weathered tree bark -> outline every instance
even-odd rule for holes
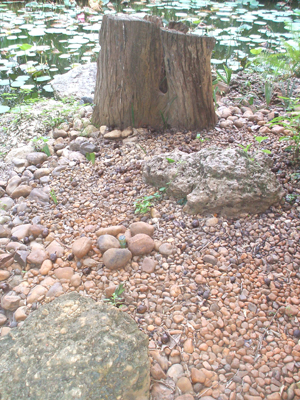
[[[210,37],[201,37],[162,28],[158,21],[148,21],[125,15],[104,15],[100,34],[100,41],[101,49],[99,54],[96,86],[94,100],[96,105],[93,115],[93,123],[122,128],[148,126],[158,129],[168,126],[177,128],[194,130],[212,127],[216,122],[212,92],[212,82],[210,66],[211,53],[215,43],[215,39]]]

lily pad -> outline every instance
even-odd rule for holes
[[[28,32],[29,36],[37,37],[38,36],[44,36],[46,34],[45,31],[45,30],[37,28],[36,29],[32,29],[32,30]]]
[[[35,80],[38,82],[42,82],[46,81],[51,80],[51,77],[48,75],[44,76],[41,76],[36,78]]]
[[[11,87],[15,87],[17,88],[21,87],[24,83],[24,81],[18,80],[15,81],[11,83]]]
[[[2,114],[8,112],[10,109],[10,107],[6,106],[0,105],[0,114]]]
[[[78,49],[83,46],[81,45],[83,44],[78,43],[73,43],[69,45],[68,48],[69,49]]]
[[[27,43],[20,45],[17,46],[22,50],[25,51],[31,49],[33,46]]]
[[[36,85],[22,85],[20,88],[24,90],[30,90],[36,87],[34,86]]]
[[[44,87],[43,85],[43,90],[45,90],[45,91],[50,93],[53,92],[53,89],[51,85],[45,85]]]

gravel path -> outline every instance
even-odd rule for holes
[[[117,286],[122,283],[125,289],[123,310],[131,315],[149,338],[153,400],[191,400],[195,399],[250,400],[285,400],[300,399],[300,346],[299,342],[300,266],[299,238],[300,234],[300,169],[292,161],[292,154],[282,151],[286,145],[277,139],[285,133],[266,126],[275,107],[250,114],[248,108],[232,103],[228,96],[219,103],[218,113],[221,118],[216,128],[208,132],[201,132],[202,142],[193,133],[169,132],[162,134],[141,129],[128,139],[115,141],[106,139],[102,135],[91,140],[98,146],[95,165],[83,159],[72,161],[59,173],[59,157],[65,149],[62,145],[42,166],[51,172],[37,179],[28,175],[31,186],[37,188],[50,186],[57,198],[57,206],[52,201],[41,206],[34,200],[19,197],[12,208],[1,213],[0,238],[0,293],[2,300],[0,311],[1,335],[18,325],[41,304],[51,301],[53,297],[73,290],[99,301],[112,294]],[[178,148],[183,151],[190,152],[214,145],[225,148],[253,143],[251,152],[259,151],[261,147],[253,138],[258,135],[270,137],[263,145],[272,152],[273,170],[284,187],[287,197],[285,202],[259,215],[244,215],[238,219],[229,219],[215,215],[185,215],[181,205],[165,195],[145,215],[135,214],[134,200],[156,191],[143,183],[141,164],[151,156]],[[97,243],[99,229],[120,225],[127,227],[139,220],[154,226],[155,249],[149,256],[134,256],[124,269],[114,271],[105,267]],[[74,240],[84,236],[90,238],[93,245],[82,259],[73,258],[72,247]],[[12,261],[4,257],[11,250],[31,251],[32,264]],[[43,228],[32,228],[23,239],[11,238],[10,230],[27,224]],[[56,258],[40,255],[51,242],[57,255],[62,250],[62,255]],[[18,297],[17,310],[11,303],[4,305],[5,295]],[[68,144],[68,140],[58,138],[52,145]],[[7,176],[3,174],[2,188],[7,190]],[[90,108],[84,110],[85,118],[90,116]],[[30,167],[24,170],[35,174],[36,169]],[[158,251],[162,243],[168,244],[163,251]]]

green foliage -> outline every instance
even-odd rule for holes
[[[255,139],[259,144],[263,142],[263,141],[268,139],[268,137],[266,137],[256,136]]]
[[[153,196],[143,196],[145,197],[141,199],[136,199],[138,200],[134,201],[135,210],[135,214],[140,213],[140,214],[144,214],[150,211],[150,207],[153,205],[149,198],[150,197],[152,198]]]
[[[204,142],[208,140],[210,140],[210,138],[202,138],[200,133],[199,132],[196,136],[196,140],[197,139],[201,142],[203,143]]]
[[[168,127],[168,117],[164,115],[164,114],[161,110],[160,112],[163,123],[163,128],[165,131]]]
[[[44,109],[40,114],[43,118],[42,117],[42,122],[45,128],[46,129],[50,129],[55,127],[67,121],[70,114],[74,114],[81,106],[76,102],[71,101],[69,102],[65,101],[64,104],[69,104],[69,107],[63,107],[59,104],[54,106],[49,109]]]
[[[249,51],[256,56],[249,61],[247,66],[254,70],[256,72],[262,74],[266,78],[268,75],[268,79],[273,79],[273,78],[282,74],[285,68],[285,61],[281,59],[281,53],[275,52],[269,49],[265,49],[258,47],[260,48],[252,49]]]
[[[175,160],[167,157],[166,159],[168,162],[169,163],[175,163]]]
[[[91,153],[86,153],[85,155],[88,161],[89,161],[93,164],[91,165],[95,165],[95,153],[93,152]]]
[[[289,41],[283,41],[282,46],[283,44],[284,51],[283,53],[279,53],[278,56],[283,58],[286,62],[285,66],[289,71],[290,69],[291,73],[298,77],[300,76],[300,36],[298,32],[294,34],[294,39]]]
[[[261,54],[262,53],[264,49],[260,47],[252,49],[250,49],[250,53],[256,56]]]
[[[241,144],[239,144],[239,148],[240,146],[244,152],[247,153],[249,152],[247,151],[249,151],[251,146],[253,145],[251,144],[247,144],[249,145],[244,146]]]
[[[138,199],[134,202],[135,210],[135,214],[144,214],[150,211],[150,209],[153,205],[153,201],[156,201],[161,199],[163,193],[166,192],[166,187],[163,187],[159,189],[159,191],[154,193],[153,195],[145,196],[142,198]]]
[[[263,141],[268,139],[268,137],[266,137],[256,136],[255,139],[260,145]],[[267,149],[264,149],[260,150],[260,151],[266,154],[271,154],[271,151]]]
[[[286,201],[290,203],[294,203],[297,199],[299,196],[300,195],[292,194],[287,194],[285,198],[286,198]]]
[[[49,139],[45,137],[42,136],[32,139],[33,144],[34,142],[35,148],[35,149],[39,151],[39,150],[43,151],[49,158],[51,155],[51,153],[48,146],[47,142]],[[45,143],[44,146],[39,149],[38,144],[41,141]]]
[[[115,291],[110,298],[103,300],[106,302],[108,302],[114,306],[118,308],[122,305],[123,301],[123,300],[121,297],[122,293],[126,290],[125,289],[123,284],[120,284],[115,290]]]
[[[9,92],[2,93],[1,96],[4,101],[4,103],[11,105],[12,102],[15,106],[9,111],[13,113],[22,115],[23,112],[27,111],[29,107],[28,106],[37,102],[40,101],[40,100],[39,96],[37,92],[32,93],[32,89],[21,89],[13,88],[11,87]]]
[[[300,33],[292,30],[292,26],[287,24],[286,27],[289,31],[292,39],[287,41],[282,41],[281,46],[281,51],[274,50],[270,47],[265,49],[261,47],[255,48],[250,50],[250,53],[256,57],[248,62],[248,66],[250,65],[258,72],[271,74],[273,77],[284,74],[300,77]]]
[[[286,82],[286,86],[285,88],[283,81],[280,86],[282,96],[279,96],[285,108],[285,110],[293,110],[295,106],[298,102],[298,99],[294,99],[293,96],[293,92],[295,87],[296,81],[291,82],[290,78]]]
[[[213,97],[214,103],[217,103],[217,97],[216,97],[218,93],[221,93],[219,87],[217,85],[218,80],[215,80],[213,83]]]
[[[225,76],[221,74],[217,69],[216,72],[219,78],[225,83],[229,85],[231,81],[231,78],[233,70],[225,65],[224,63],[223,65],[223,69],[225,73]]]
[[[270,81],[265,81],[264,88],[265,100],[268,107],[271,102],[273,93],[273,83]]]
[[[58,203],[57,198],[54,190],[52,188],[50,191],[50,195],[53,201],[57,206]]]
[[[293,134],[290,136],[283,136],[278,140],[283,141],[293,142],[285,149],[294,151],[294,161],[299,161],[300,145],[300,111],[294,111],[285,116],[281,116],[274,118],[271,122],[270,126],[279,125],[283,126],[283,127],[288,130]],[[299,103],[299,98],[298,101]]]
[[[298,172],[291,174],[291,177],[292,181],[300,181],[300,173]]]
[[[250,158],[249,155],[250,152],[249,151],[252,146],[252,144],[251,143],[244,146],[241,144],[239,144],[239,147],[243,148],[242,149],[247,155],[251,161],[254,161],[254,158]],[[268,137],[257,136],[256,135],[255,140],[260,144],[264,141],[268,139]],[[261,149],[263,150],[258,150],[266,154],[271,154],[271,151],[270,151],[266,149]]]
[[[76,105],[78,103],[77,99],[73,96],[69,96],[71,97],[65,97],[61,99],[61,102],[64,104]],[[82,105],[78,106],[81,107],[82,107]],[[90,105],[89,103],[88,105]]]
[[[147,154],[147,152],[145,148],[139,144],[137,144],[141,149],[144,153],[146,156]]]
[[[19,45],[21,44],[17,45],[21,50],[26,51],[32,48],[33,46],[27,43],[23,43],[25,44]]]
[[[11,93],[5,92],[1,94],[1,97],[6,100],[13,100],[17,99],[18,96],[14,93],[10,92]],[[12,88],[12,90],[17,90],[14,88]]]
[[[248,61],[248,57],[246,56],[244,57],[240,59],[239,59],[242,70],[244,70],[246,68]]]
[[[135,214],[140,213],[140,214],[144,214],[150,211],[150,209],[153,205],[152,201],[155,199],[156,200],[160,198],[162,196],[157,196],[157,191],[154,195],[146,196],[140,199],[138,199],[134,202],[135,210]]]

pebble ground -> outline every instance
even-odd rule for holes
[[[252,113],[255,117],[245,114],[249,109],[235,104],[227,97],[219,105],[220,120],[215,130],[201,132],[202,142],[192,132],[169,132],[161,134],[144,129],[133,140],[117,141],[107,140],[102,137],[95,140],[99,146],[95,165],[89,162],[73,162],[58,176],[50,175],[50,185],[57,197],[58,204],[40,205],[33,201],[19,199],[15,203],[26,203],[23,211],[8,212],[12,219],[19,218],[21,224],[37,222],[47,230],[34,241],[43,247],[55,238],[65,249],[65,253],[41,273],[40,269],[30,268],[25,273],[17,262],[4,269],[10,275],[0,282],[0,296],[10,290],[21,297],[19,316],[2,310],[2,335],[23,321],[36,307],[53,299],[45,294],[56,282],[61,283],[52,294],[57,295],[75,290],[96,300],[102,300],[122,283],[125,287],[123,308],[149,337],[149,349],[151,360],[152,400],[191,400],[195,399],[250,400],[287,400],[300,399],[300,336],[299,323],[300,285],[300,252],[299,248],[300,226],[300,175],[299,164],[293,163],[292,154],[284,151],[285,144],[277,139],[283,134],[266,125],[277,107]],[[215,215],[185,215],[182,210],[182,205],[164,195],[161,200],[154,202],[151,211],[145,214],[135,214],[134,201],[157,191],[143,183],[141,164],[152,155],[177,149],[188,152],[196,151],[205,146],[230,147],[252,143],[252,151],[259,151],[260,147],[253,137],[258,135],[269,136],[263,146],[271,151],[274,172],[285,189],[286,198],[282,203],[259,215],[244,215],[233,220]],[[100,228],[123,224],[126,228],[136,221],[143,221],[155,226],[154,237],[157,249],[161,243],[171,244],[173,251],[168,256],[153,250],[150,256],[152,263],[145,265],[143,256],[136,257],[121,271],[112,271],[104,267],[100,251],[97,247],[97,232]],[[82,260],[71,260],[72,242],[82,236],[90,237],[94,246]],[[28,302],[28,296],[33,287],[45,287],[47,291],[38,292],[35,301]],[[72,267],[72,285],[69,276],[55,274],[55,269]],[[2,254],[10,241],[4,237],[1,241]],[[43,186],[38,179],[32,184],[37,187]],[[284,113],[279,106],[278,113]]]

